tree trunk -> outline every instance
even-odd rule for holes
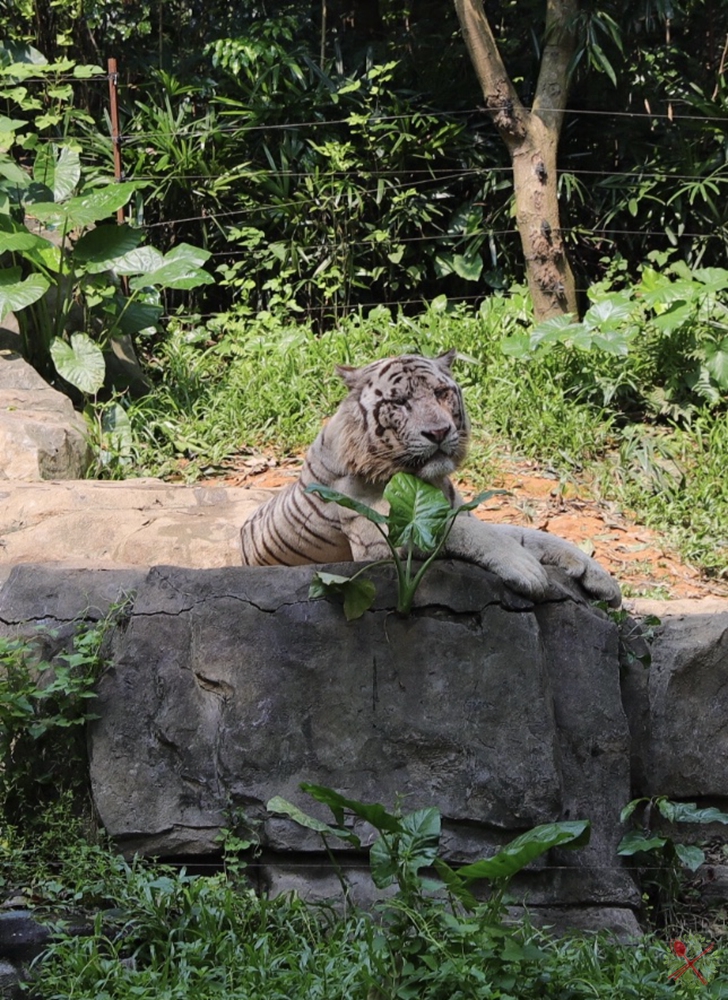
[[[513,169],[517,225],[525,258],[527,278],[537,320],[544,320],[552,316],[578,312],[575,283],[562,238],[557,192],[557,149],[568,92],[568,68],[574,49],[572,26],[578,10],[578,0],[547,0],[545,40],[535,97],[530,111],[523,106],[505,68],[481,0],[453,0],[466,45],[483,92],[486,107],[509,151]]]

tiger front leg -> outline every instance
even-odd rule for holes
[[[593,559],[572,543],[543,531],[510,525],[497,525],[501,531],[538,559],[541,564],[555,566],[580,583],[582,587],[592,598],[604,601],[613,607],[619,607],[621,603],[621,592],[617,581]]]
[[[544,599],[549,586],[548,574],[537,557],[524,548],[518,539],[501,530],[504,526],[485,523],[468,514],[459,516],[455,519],[441,555],[459,558],[476,564],[500,577],[507,586],[518,593],[535,600]]]

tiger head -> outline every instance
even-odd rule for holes
[[[464,461],[468,446],[469,427],[461,390],[450,371],[457,351],[451,350],[435,358],[407,355],[383,359],[359,368],[338,365],[337,371],[349,388],[349,394],[342,403],[334,419],[340,434],[338,451],[348,470],[373,482],[388,481],[396,472],[407,472],[433,484],[447,476]]]

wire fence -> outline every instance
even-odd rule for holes
[[[174,183],[198,189],[196,196],[210,201],[200,211],[150,222],[138,217],[134,226],[149,231],[187,226],[217,226],[222,233],[239,223],[288,210],[301,210],[310,196],[306,185],[345,182],[353,187],[357,199],[379,198],[383,181],[390,198],[452,183],[510,179],[513,170],[507,165],[461,166],[439,166],[434,162],[424,166],[408,165],[405,170],[362,166],[344,170],[317,166],[313,172],[298,168],[246,165],[219,172],[175,171]],[[242,144],[248,135],[277,132],[304,133],[315,137],[320,130],[352,126],[352,116],[277,122],[251,120],[228,125],[206,121],[204,114],[183,125],[157,130],[122,129],[119,118],[116,64],[110,59],[108,71],[80,79],[70,73],[53,78],[53,84],[68,83],[109,87],[109,114],[115,178],[149,185],[170,183],[169,171],[144,170],[127,177],[122,162],[124,150],[138,150],[156,142],[214,141],[216,137],[239,136]],[[580,167],[564,163],[558,179],[562,185],[570,178],[586,187],[617,190],[622,198],[645,190],[645,186],[712,184],[711,195],[728,183],[728,163],[725,159],[710,172],[662,171],[651,164],[632,169]],[[591,118],[615,122],[615,133],[624,121],[652,122],[653,127],[676,129],[681,126],[722,125],[728,130],[728,109],[724,115],[696,114],[687,101],[663,98],[664,110],[654,111],[645,100],[645,110],[606,110],[571,107],[539,107],[539,113],[564,112],[569,118]],[[514,225],[487,225],[465,231],[455,228],[392,237],[396,245],[451,248],[464,240],[514,240],[519,234]],[[370,126],[430,120],[443,122],[470,119],[495,131],[490,117],[501,108],[513,109],[506,103],[487,108],[476,106],[445,111],[420,109],[394,114],[371,114]],[[303,184],[294,197],[258,198],[254,204],[215,206],[215,189],[239,180],[259,183],[265,193],[265,182],[274,177],[277,183]],[[658,240],[665,237],[665,228],[649,227],[562,225],[561,232],[569,240],[614,243],[621,239]],[[374,247],[374,237],[328,237],[318,238],[316,248],[321,253],[344,250],[348,253]],[[728,242],[728,213],[721,226],[707,232],[695,227],[683,228],[678,235],[681,240]],[[211,259],[234,262],[252,252],[232,242],[222,249],[213,248]],[[424,297],[403,297],[390,301],[356,302],[355,309],[423,304]],[[450,301],[464,303],[481,301],[488,289],[476,293],[447,296]],[[322,209],[345,219],[347,209],[330,205],[323,197]],[[307,313],[323,313],[331,310],[331,304],[308,304]],[[86,160],[98,166],[98,160]]]

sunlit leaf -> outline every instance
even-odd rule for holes
[[[19,267],[0,270],[0,321],[10,312],[17,312],[38,301],[49,288],[49,282],[42,274],[32,274],[21,280],[21,271]]]
[[[84,228],[106,219],[127,203],[138,186],[136,182],[123,182],[92,190],[86,194],[73,198],[62,204],[39,202],[32,205],[32,216],[47,224],[61,227],[67,229]]]
[[[71,336],[70,344],[56,337],[49,348],[57,372],[67,381],[86,394],[95,395],[103,384],[105,376],[105,361],[102,350],[86,334],[76,333]]]
[[[397,473],[388,484],[384,491],[384,497],[390,505],[389,519],[389,537],[394,546],[410,546],[423,552],[431,552],[437,547],[443,535],[451,513],[451,507],[440,489],[414,476],[404,473]]]
[[[116,267],[116,261],[137,248],[143,237],[143,232],[125,225],[102,224],[88,231],[76,242],[73,252],[74,262],[84,263],[84,270],[94,274]]]
[[[214,283],[214,277],[201,267],[210,257],[210,252],[185,244],[180,244],[164,256],[163,261],[152,270],[133,278],[129,285],[134,291],[149,286],[187,290],[206,284]]]

